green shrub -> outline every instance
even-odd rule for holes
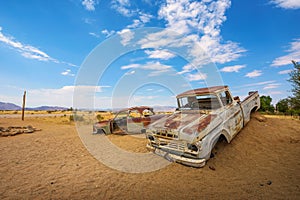
[[[100,115],[102,114],[98,114],[96,117],[98,121],[102,121],[104,118]]]
[[[78,121],[84,121],[84,117],[83,116],[74,114],[75,115],[70,115],[69,120],[71,121],[69,122]]]

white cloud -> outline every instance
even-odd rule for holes
[[[278,88],[281,84],[279,83],[272,83],[274,84],[269,84],[264,87],[263,89],[265,90]]]
[[[76,75],[72,73],[70,69],[67,69],[61,73],[61,75],[68,76],[74,76]]]
[[[99,38],[99,35],[93,32],[89,32],[89,35],[93,36],[97,38]]]
[[[281,98],[282,100],[283,94],[286,94],[282,91],[279,91],[275,90],[277,91],[267,90],[266,91],[261,93],[260,95],[263,96],[261,95],[268,96],[272,96],[272,104],[276,104]],[[280,98],[278,99],[273,97],[275,96],[272,95],[280,95]]]
[[[92,24],[97,20],[89,18],[85,18],[83,19],[84,23],[92,25],[90,24]]]
[[[138,19],[136,19],[132,21],[134,22],[126,27],[128,28],[131,29],[137,28],[142,26],[142,22]]]
[[[151,18],[152,18],[154,17],[150,14],[139,12],[139,18],[143,23],[147,23],[150,22]]]
[[[180,75],[183,74],[185,74],[185,76],[189,81],[193,81],[206,80],[207,78],[207,74],[199,72],[197,67],[196,69],[193,64],[188,63],[190,64],[186,64],[182,69],[183,70],[176,73]],[[184,86],[188,86],[190,85],[186,85]]]
[[[128,25],[127,28],[135,28],[142,27],[152,19],[150,18],[154,18],[153,17],[152,15],[140,12],[137,14],[139,14],[139,18],[138,19],[134,19],[132,24]]]
[[[262,71],[260,70],[255,70],[253,71],[248,73],[244,76],[251,78],[257,77],[262,75]]]
[[[158,76],[162,74],[162,73],[171,72],[169,71],[173,68],[171,66],[162,64],[159,62],[149,62],[145,64],[132,64],[124,66],[123,66],[120,68],[124,70],[127,69],[137,69],[148,70],[152,71],[147,75],[150,76]]]
[[[240,87],[246,87],[255,86],[264,85],[271,84],[275,82],[276,81],[272,80],[270,81],[266,81],[249,84],[243,85]]]
[[[189,64],[185,65],[182,69],[182,71],[176,73],[178,74],[182,74],[190,72],[196,69],[192,64]]]
[[[164,70],[168,70],[172,68],[171,66],[162,64],[159,62],[148,62],[147,64],[142,66],[143,69],[150,70],[157,70],[159,71]]]
[[[228,66],[221,69],[220,70],[220,71],[225,72],[239,72],[240,69],[245,68],[245,65],[237,65],[233,66]]]
[[[293,70],[291,69],[287,70],[283,70],[278,72],[278,74],[288,74]]]
[[[72,85],[68,85],[60,88],[50,88],[30,89],[26,88],[27,93],[26,102],[26,107],[35,107],[44,105],[53,106],[74,107],[75,105],[73,103],[74,98],[77,98],[77,103],[75,103],[81,107],[79,108],[85,108],[88,106],[93,107],[93,103],[99,103],[102,108],[108,108],[111,101],[111,97],[103,97],[103,92],[105,88],[109,88],[112,86],[100,86],[82,85],[76,86]],[[20,88],[15,86],[4,86],[0,86],[0,90],[5,88],[13,91],[11,95],[5,96],[0,94],[0,99],[6,102],[11,102],[16,104],[20,106],[22,102],[20,97],[23,95],[24,88]],[[74,92],[75,88],[79,97],[74,96]],[[95,102],[90,102],[90,99],[95,99]],[[103,101],[106,101],[104,106]]]
[[[205,35],[201,37],[199,44],[199,46],[203,48],[203,49],[210,57],[213,62],[219,63],[223,64],[231,61],[236,60],[240,57],[242,53],[246,51],[246,50],[240,47],[239,48],[239,44],[231,41],[221,42],[223,40],[221,36],[217,36]]]
[[[167,95],[166,96],[158,95],[133,95],[135,96],[131,96],[127,101],[128,102],[127,107],[147,105],[152,107],[159,106],[176,106],[176,101],[173,99],[177,99],[175,97]]]
[[[95,9],[95,5],[98,3],[94,0],[83,0],[82,3],[82,4],[85,8],[86,10],[90,11],[94,11]]]
[[[270,2],[277,5],[279,7],[286,9],[299,9],[300,7],[300,1],[298,0],[271,0]]]
[[[50,61],[56,63],[66,64],[73,67],[77,65],[74,65],[74,64],[62,61],[60,61],[56,59],[51,57],[46,53],[42,51],[37,48],[30,45],[23,44],[12,37],[6,36],[2,33],[2,27],[0,27],[0,41],[1,41],[6,44],[10,47],[18,51],[24,57],[29,59],[33,59],[41,61]]]
[[[150,34],[138,42],[144,47],[155,47],[159,48],[168,47],[188,47],[190,51],[186,54],[193,56],[195,64],[200,63],[207,62],[208,58],[204,52],[206,52],[214,62],[223,63],[235,60],[240,57],[245,50],[236,43],[231,41],[224,41],[220,34],[220,28],[222,24],[226,19],[225,12],[231,5],[230,0],[213,1],[209,0],[199,2],[197,1],[190,2],[187,0],[167,0],[165,4],[162,5],[159,11],[159,18],[164,20],[167,22],[166,29],[158,33]]]
[[[2,31],[2,27],[0,30],[0,41],[4,42],[5,43],[9,46],[16,49],[17,50],[21,53],[21,55],[27,58],[40,60],[41,61],[52,61],[56,60],[52,58],[44,52],[34,47],[29,45],[25,45],[14,39],[14,38],[3,35]]]
[[[164,50],[152,50],[154,51],[149,50],[145,50],[145,53],[150,56],[148,57],[151,58],[158,59],[167,60],[176,56],[175,54],[174,56],[174,54]]]
[[[130,42],[134,37],[134,32],[133,32],[128,29],[123,29],[123,30],[118,32],[118,33],[122,39],[120,40],[122,41],[120,41],[123,46],[125,46],[129,44]]]
[[[133,70],[128,72],[127,72],[123,75],[130,75],[135,74],[135,71]]]
[[[101,33],[105,35],[107,37],[109,37],[115,33],[115,31],[114,30],[110,31],[109,31],[106,29],[102,30]]]
[[[120,68],[124,70],[125,69],[130,69],[139,68],[142,66],[139,64],[132,64],[124,66],[123,66]]]
[[[159,49],[159,48],[168,47],[178,47],[178,45],[184,46],[185,45],[191,43],[191,41],[189,41],[184,44],[183,45],[183,41],[180,40],[183,39],[182,35],[167,28],[159,32],[148,34],[137,43],[140,44],[142,48],[151,48],[155,47]]]
[[[281,91],[271,91],[267,94],[274,95],[280,95],[284,93]]]
[[[197,72],[199,73],[191,74],[187,74],[187,78],[189,81],[193,81],[204,80],[207,78],[207,75],[203,73]]]
[[[137,11],[131,10],[130,7],[130,1],[128,0],[114,0],[110,3],[113,5],[110,7],[114,9],[118,12],[124,16],[129,17],[133,16]]]
[[[91,98],[85,98],[88,96],[92,96],[103,91],[103,88],[106,88],[110,86],[95,86],[81,85],[79,86],[64,86],[60,88],[49,88],[35,89],[31,89],[27,90],[27,101],[28,105],[37,106],[42,105],[63,106],[69,107],[73,106],[73,102],[74,94],[74,93],[75,88],[78,95],[79,93],[77,101],[81,103],[76,105],[85,106],[90,104],[85,102],[89,99]]]
[[[299,61],[300,59],[300,38],[299,38],[297,39],[296,39],[292,42],[289,45],[289,49],[288,49],[285,51],[289,53],[287,55],[276,58],[272,63],[271,66],[277,66],[292,65],[291,59],[292,60]]]

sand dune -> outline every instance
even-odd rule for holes
[[[230,144],[220,143],[214,151],[215,156],[210,160],[204,168],[192,168],[174,163],[154,172],[132,174],[118,171],[107,167],[89,154],[77,134],[74,124],[65,124],[42,120],[37,118],[28,119],[23,122],[16,119],[2,118],[0,122],[0,126],[24,126],[31,125],[43,130],[30,134],[23,134],[10,137],[0,137],[0,199],[32,198],[43,199],[132,199],[199,199],[203,198],[216,199],[300,199],[300,120],[283,118],[269,118],[264,122],[260,122],[254,118],[249,123]],[[146,152],[144,139],[135,137],[111,135],[107,137],[119,147],[133,152]]]

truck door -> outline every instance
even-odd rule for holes
[[[225,92],[220,93],[220,98],[224,107],[225,111],[224,109],[225,114],[224,115],[224,127],[229,133],[232,139],[243,127],[243,116],[241,108],[239,104],[235,101],[234,102],[229,92],[227,91],[223,91]]]
[[[137,110],[130,110],[129,115],[128,113],[127,124],[127,128],[128,132],[132,134],[137,133],[141,133],[141,130],[144,128],[143,123],[143,119],[141,113]]]

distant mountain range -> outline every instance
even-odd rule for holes
[[[15,104],[11,103],[0,102],[0,110],[21,110],[22,108],[22,107]],[[25,110],[66,110],[70,108],[55,106],[39,106],[41,107],[28,108],[27,106]],[[157,112],[171,112],[175,111],[176,107],[172,106],[153,106],[154,111]],[[116,108],[111,111],[117,111],[118,111],[124,108]],[[100,110],[106,111],[110,111],[112,110],[110,109],[100,109]],[[99,110],[99,109],[93,109],[95,110]]]
[[[0,110],[20,110],[23,108],[19,106],[12,103],[10,103],[0,102]],[[67,110],[68,108],[56,106],[39,106],[41,107],[27,108],[26,106],[26,110]]]

